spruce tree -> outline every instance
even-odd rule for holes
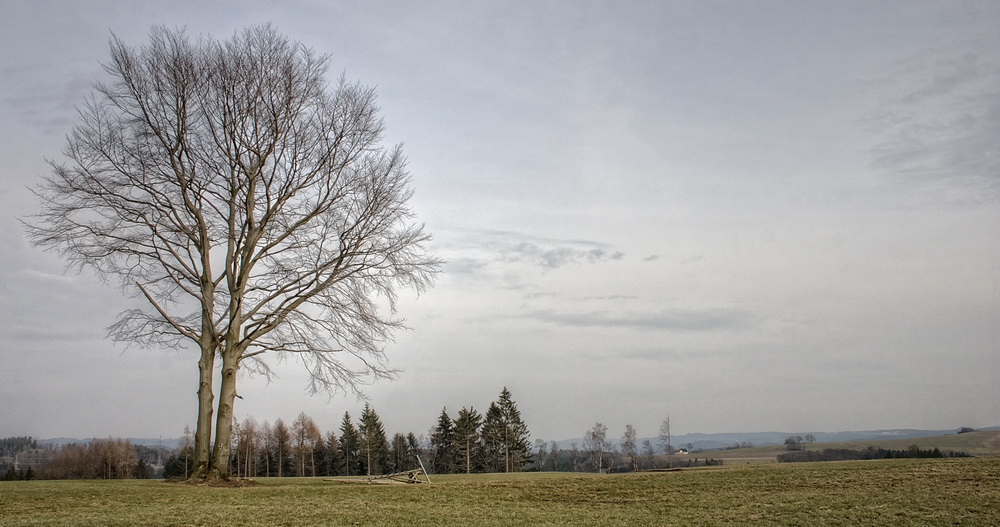
[[[497,401],[491,404],[486,415],[482,431],[483,440],[482,445],[487,469],[491,471],[506,472],[520,471],[523,466],[531,461],[530,434],[508,389],[504,387]]]
[[[505,457],[505,448],[504,439],[506,435],[506,429],[500,409],[496,402],[492,402],[487,410],[481,433],[481,444],[484,467],[487,472],[503,472],[505,467],[504,461]]]
[[[339,474],[339,468],[341,464],[340,448],[339,439],[333,431],[327,433],[324,447],[322,469],[322,473],[327,476],[334,476]]]
[[[507,472],[520,471],[522,467],[532,461],[530,438],[530,433],[526,425],[523,421],[521,415],[508,390],[504,387],[498,400],[498,404],[504,417],[507,428],[506,440],[507,450]]]
[[[444,407],[439,417],[437,426],[433,430],[431,438],[431,445],[434,452],[433,471],[438,474],[449,474],[455,472],[456,464],[456,460],[454,424]]]
[[[358,428],[359,436],[359,443],[364,465],[369,476],[383,474],[388,464],[388,442],[384,428],[376,412],[370,405],[366,404],[363,410]]]
[[[479,469],[480,461],[480,428],[483,422],[482,416],[473,408],[466,408],[462,407],[455,421],[454,433],[456,446],[457,462],[459,469],[467,474]]]
[[[345,412],[340,430],[341,433],[339,446],[340,454],[340,474],[346,476],[356,475],[361,473],[360,469],[361,465],[360,452],[359,433],[353,424],[350,417],[349,412]]]
[[[423,455],[420,443],[417,437],[413,432],[409,432],[406,436],[406,443],[408,451],[411,455],[409,460],[412,468],[417,468],[423,465],[421,460],[420,462],[417,458]]]
[[[389,470],[394,473],[413,469],[416,463],[407,443],[406,438],[402,433],[395,433],[391,442],[390,457],[390,465]]]

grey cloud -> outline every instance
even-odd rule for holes
[[[77,344],[86,343],[95,343],[99,344],[106,341],[90,327],[84,326],[75,328],[53,323],[52,325],[43,328],[21,327],[14,327],[2,332],[5,340],[9,343],[37,342],[51,344],[73,343]]]
[[[15,71],[12,81],[21,84],[21,89],[12,92],[0,98],[0,102],[9,112],[13,120],[23,125],[49,133],[64,134],[72,125],[76,116],[75,108],[83,104],[85,96],[90,90],[97,71],[91,67],[67,66],[68,70],[63,72],[60,76],[53,78],[47,68],[52,66],[38,67],[34,65],[26,68],[7,68]]]
[[[524,298],[527,300],[535,300],[545,298],[558,298],[559,294],[552,292],[535,292],[527,294]]]
[[[490,262],[511,263],[521,263],[554,269],[573,264],[596,264],[622,260],[626,257],[623,252],[615,250],[610,244],[585,240],[549,238],[509,231],[483,230],[464,231],[459,240],[437,246],[445,252],[461,256],[449,257],[448,271],[463,274],[483,274]]]
[[[994,83],[1000,71],[1000,64],[985,63],[974,53],[955,58],[945,56],[932,60],[920,56],[922,67],[908,65],[901,67],[892,80],[883,81],[887,87],[883,105],[866,121],[877,137],[877,143],[869,152],[872,167],[894,178],[903,178],[911,185],[929,187],[938,200],[942,195],[953,201],[1000,199],[1000,111],[1000,91]],[[940,193],[941,185],[948,188],[948,193]]]
[[[600,311],[581,313],[558,312],[550,310],[541,310],[528,313],[528,317],[542,322],[573,327],[610,327],[673,331],[706,331],[732,329],[737,329],[746,326],[752,317],[746,312],[728,309],[688,310],[667,309],[656,312],[616,312]]]
[[[624,295],[618,294],[620,295],[594,296],[583,297],[579,300],[588,301],[612,301],[635,300],[640,297],[633,295]]]
[[[608,244],[594,241],[539,237],[521,233],[506,231],[481,231],[476,235],[481,246],[498,254],[498,259],[503,262],[524,262],[550,268],[556,268],[575,263],[588,263],[592,264],[623,259],[625,255]]]
[[[501,261],[508,262],[525,262],[539,265],[550,268],[557,268],[574,263],[588,263],[592,264],[606,261],[621,260],[624,256],[624,252],[612,251],[599,247],[588,247],[580,242],[569,242],[575,244],[568,246],[544,247],[532,242],[524,241],[501,252]]]
[[[465,257],[450,259],[444,266],[445,271],[449,274],[458,275],[476,275],[482,273],[485,268],[488,264],[484,261],[473,258]]]
[[[641,361],[651,361],[655,362],[667,360],[674,361],[683,360],[713,358],[719,357],[723,355],[721,351],[703,350],[682,350],[671,348],[644,348],[640,349],[631,349],[625,350],[613,357],[619,359]],[[594,356],[595,359],[608,358],[607,354],[606,355]]]

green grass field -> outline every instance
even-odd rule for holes
[[[905,450],[911,445],[916,445],[921,449],[930,449],[937,448],[946,453],[950,451],[963,452],[976,456],[1000,456],[1000,431],[978,431],[964,434],[954,434],[916,438],[875,440],[805,444],[800,447],[805,450],[822,450],[828,448],[861,450],[870,446],[898,450]],[[776,456],[787,451],[783,444],[759,447],[716,451],[686,455],[673,455],[674,463],[682,463],[694,458],[703,459],[710,458],[723,460],[726,464],[745,463],[772,463],[776,461]],[[666,463],[664,457],[660,456],[659,463]]]
[[[258,486],[239,488],[211,488],[159,481],[50,481],[0,482],[0,526],[227,525],[266,526],[295,525],[1000,525],[1000,458],[967,458],[786,464],[747,464],[668,472],[609,475],[553,473],[500,474],[433,477],[432,485],[372,485],[339,483],[317,479],[263,479]]]

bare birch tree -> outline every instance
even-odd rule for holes
[[[286,470],[289,464],[289,458],[291,454],[290,448],[291,438],[291,433],[288,427],[281,418],[275,420],[273,428],[273,457],[275,461],[276,473],[277,477],[284,477],[286,474]]]
[[[671,443],[670,420],[668,415],[661,424],[659,434],[659,439],[664,452],[667,456],[667,467],[672,468],[672,462],[673,448]]]
[[[263,475],[266,477],[271,475],[271,467],[272,455],[275,445],[275,437],[274,430],[269,421],[265,420],[261,426],[260,438],[261,440],[260,448],[261,452],[261,459],[264,465]]]
[[[312,475],[315,476],[315,452],[317,448],[317,444],[322,441],[322,435],[316,422],[304,412],[300,412],[300,414],[292,424],[291,431],[293,446],[293,450],[297,456],[296,461],[296,475],[302,477],[306,475],[307,471],[307,467],[311,467]],[[308,456],[309,462],[305,462]]]
[[[152,346],[196,344],[199,375],[198,414],[195,438],[194,477],[228,477],[234,403],[239,369],[269,375],[272,355],[298,356],[311,375],[311,391],[356,391],[363,380],[394,376],[385,359],[384,345],[403,324],[396,314],[397,289],[410,288],[420,292],[431,284],[438,262],[423,251],[429,237],[415,220],[407,203],[413,192],[401,149],[382,146],[383,129],[373,90],[343,81],[330,85],[327,80],[328,60],[266,26],[251,27],[222,42],[205,37],[193,42],[184,32],[153,27],[146,47],[131,47],[113,36],[110,60],[103,66],[111,80],[96,85],[67,141],[65,164],[53,163],[53,173],[36,190],[42,211],[25,223],[33,244],[60,252],[71,268],[90,268],[146,303],[146,308],[125,310],[108,332],[114,340]],[[218,402],[212,393],[218,375]]]
[[[238,428],[239,432],[237,436],[237,450],[243,455],[242,465],[237,461],[237,472],[241,471],[245,477],[252,477],[256,475],[257,450],[260,442],[260,432],[258,423],[253,417],[247,416],[242,422]]]
[[[653,445],[649,439],[644,439],[642,443],[642,453],[645,459],[646,467],[649,468],[656,469],[655,458],[655,451]]]
[[[604,454],[611,447],[610,443],[607,439],[607,427],[599,422],[595,426],[586,432],[584,439],[584,449],[590,452],[592,462],[594,463],[596,472],[601,473],[604,471]]]
[[[632,472],[638,471],[637,433],[635,429],[631,424],[627,424],[626,427],[625,432],[621,439],[621,443],[622,453],[629,458]]]

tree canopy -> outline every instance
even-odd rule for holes
[[[153,27],[148,45],[134,48],[112,37],[110,60],[103,66],[109,76],[79,110],[79,121],[67,138],[66,163],[52,163],[53,172],[36,190],[42,210],[26,224],[34,244],[58,251],[73,268],[89,268],[145,302],[146,307],[124,310],[109,331],[112,339],[148,346],[195,344],[199,352],[199,400],[194,455],[195,476],[227,476],[238,370],[271,374],[269,356],[297,356],[310,372],[310,391],[356,390],[359,382],[369,377],[391,377],[383,346],[404,323],[395,315],[398,288],[422,290],[431,285],[438,262],[423,250],[428,237],[407,204],[413,192],[401,148],[382,145],[384,126],[378,115],[374,90],[342,80],[331,85],[326,79],[329,60],[266,25],[250,27],[222,42],[206,37],[194,41],[181,30]]]

